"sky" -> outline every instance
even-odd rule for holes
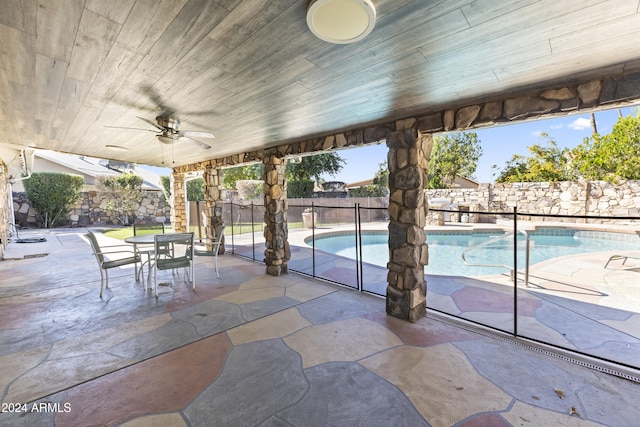
[[[547,144],[540,136],[544,131],[552,137],[560,148],[572,148],[582,143],[585,137],[591,136],[590,113],[543,120],[531,121],[510,125],[504,125],[472,130],[477,133],[483,153],[479,159],[475,176],[477,182],[484,183],[493,182],[500,172],[495,173],[491,165],[495,165],[502,170],[515,153],[526,157],[530,154],[527,148],[535,144]],[[341,172],[334,176],[325,176],[326,181],[341,181],[348,184],[373,178],[381,163],[386,161],[388,149],[384,143],[378,145],[338,151],[339,156],[347,162]],[[619,115],[618,109],[595,112],[597,130],[602,135],[610,133]],[[637,107],[629,107],[620,110],[624,116],[637,114]]]

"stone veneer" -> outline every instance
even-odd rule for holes
[[[507,93],[472,104],[464,104],[387,122],[376,123],[366,127],[348,130],[324,136],[228,156],[173,168],[175,174],[203,170],[208,166],[217,168],[261,161],[270,168],[268,174],[275,174],[265,184],[265,206],[270,201],[271,209],[265,214],[268,226],[265,230],[267,272],[277,275],[287,269],[288,251],[286,219],[286,183],[280,181],[280,167],[284,176],[283,160],[286,156],[317,152],[325,152],[343,148],[374,144],[386,139],[399,137],[391,135],[408,129],[426,134],[448,131],[459,131],[501,123],[515,122],[527,119],[550,117],[607,107],[614,108],[640,99],[640,72],[620,73],[611,70],[609,77],[516,93]],[[395,283],[388,287],[387,308],[395,315],[413,320],[424,314],[422,307],[424,296],[423,285],[409,290],[404,283],[400,287],[390,265],[390,281]],[[394,215],[391,209],[400,210],[397,214],[418,209],[406,203],[418,203],[418,193],[390,206],[390,217]],[[424,146],[421,155],[428,158],[431,147]],[[406,232],[406,244],[411,246],[409,239],[416,238],[414,234]],[[390,246],[401,247],[401,241],[392,241],[390,236]],[[426,263],[426,248],[420,259]],[[278,197],[274,198],[271,193],[280,191]],[[419,266],[412,270],[416,275]]]
[[[287,200],[285,170],[286,166],[286,159],[280,156],[273,150],[270,155],[263,157],[264,173],[263,177],[264,183],[264,197],[265,215],[264,219],[266,224],[264,231],[265,243],[265,255],[266,273],[275,276],[288,273],[288,261],[291,257],[288,239],[287,216]]]
[[[81,197],[75,205],[67,214],[67,225],[72,226],[90,226],[110,224],[120,224],[118,214],[112,211],[107,211],[101,208],[103,200],[97,191],[81,192]],[[152,223],[157,222],[168,223],[171,209],[162,192],[158,191],[143,191],[141,200],[133,207],[134,217],[129,220],[138,223]],[[21,226],[36,225],[36,210],[31,207],[25,192],[13,192],[13,198],[14,210],[17,224]]]
[[[385,139],[388,134],[395,131],[413,128],[423,133],[434,133],[448,131],[461,131],[498,124],[515,123],[527,119],[553,117],[574,113],[623,106],[640,99],[640,71],[551,88],[504,95],[496,99],[439,110],[360,128],[254,151],[246,152],[177,167],[172,170],[178,173],[201,171],[208,165],[215,167],[224,167],[262,161],[267,152],[275,151],[279,157],[315,152],[319,153],[343,148],[360,146],[377,143]]]
[[[425,239],[424,228],[426,224],[427,205],[423,189],[427,182],[427,167],[433,142],[431,135],[422,135],[412,129],[390,133],[386,139],[388,148],[389,186],[390,191],[389,202],[390,221],[389,226],[389,245],[390,259],[389,264],[386,311],[390,315],[414,322],[426,315],[426,287],[423,269],[428,262],[428,249]]]
[[[583,181],[512,183],[480,184],[477,189],[469,188],[426,190],[427,199],[450,199],[452,204],[470,207],[471,211],[492,212],[512,212],[513,208],[517,207],[518,212],[538,214],[565,215],[611,216],[636,217],[640,216],[640,181],[629,181],[613,184],[602,181]],[[536,219],[542,221],[547,220],[573,222],[572,218],[543,218]],[[611,220],[601,220],[589,219],[588,222],[607,222]],[[435,216],[427,221],[437,223]],[[491,216],[484,221],[491,220]]]
[[[219,231],[223,224],[222,214],[223,202],[221,197],[222,193],[222,189],[220,183],[220,169],[209,166],[204,171],[203,176],[203,180],[205,184],[205,206],[204,211],[206,216],[205,225],[205,236],[209,239],[213,239],[218,235]],[[225,250],[224,243],[224,235],[223,240],[219,248],[218,255],[224,254]],[[212,245],[207,245],[207,250],[212,250]]]
[[[170,181],[172,192],[172,199],[171,222],[174,232],[187,232],[188,226],[186,207],[187,196],[186,191],[185,174],[181,173],[177,173],[174,171],[170,176]]]

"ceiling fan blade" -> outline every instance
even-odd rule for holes
[[[156,123],[152,121],[142,117],[136,116],[138,118],[144,121],[153,126],[157,129],[162,130],[160,131],[165,131],[166,129]]]
[[[127,127],[109,126],[103,126],[106,128],[120,129],[137,130],[147,131],[155,133],[159,132],[156,130],[147,129],[139,128]]]
[[[182,136],[179,138],[182,142],[182,140],[186,140],[189,142],[190,142],[194,143],[198,145],[202,148],[204,149],[208,149],[212,148],[211,146],[205,143],[187,136]]]
[[[214,137],[216,136],[209,132],[199,131],[193,131],[183,130],[185,131],[180,131],[181,135],[190,138],[194,137],[203,138],[216,138]]]

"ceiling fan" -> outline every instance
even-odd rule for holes
[[[156,136],[159,141],[164,144],[172,144],[179,141],[192,142],[204,149],[210,149],[211,146],[194,138],[216,138],[211,132],[179,130],[179,126],[180,122],[178,118],[174,117],[156,117],[156,123],[150,120],[142,117],[136,116],[140,119],[153,126],[155,129],[149,129],[122,127],[110,126],[104,126],[110,128],[142,130],[156,133]]]

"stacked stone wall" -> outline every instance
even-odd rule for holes
[[[0,159],[0,221],[4,224],[9,224],[10,222],[7,177],[7,169],[5,164]],[[8,242],[9,234],[9,228],[5,226],[0,228],[0,260],[4,255],[4,250]]]
[[[104,210],[101,206],[103,199],[96,191],[82,192],[80,199],[68,213],[64,225],[73,226],[119,225],[119,217],[116,212]],[[157,191],[143,191],[143,195],[139,203],[134,206],[134,215],[130,218],[130,222],[142,223],[169,222],[171,210],[170,204],[166,200],[163,194]],[[31,207],[25,192],[13,192],[13,200],[16,224],[23,227],[37,227],[36,210]]]
[[[432,208],[447,208],[454,211],[458,207],[467,208],[472,211],[487,212],[512,212],[515,206],[521,214],[543,214],[547,215],[636,217],[640,215],[640,181],[626,181],[616,184],[600,181],[565,181],[550,183],[546,182],[481,184],[477,189],[449,189],[427,190],[426,195]],[[573,222],[579,220],[570,218],[540,217],[537,221],[556,221]],[[494,222],[496,217],[492,215],[478,215],[477,222]],[[430,213],[428,222],[433,224],[438,222],[435,213]],[[589,219],[588,222],[611,222],[606,219]]]

